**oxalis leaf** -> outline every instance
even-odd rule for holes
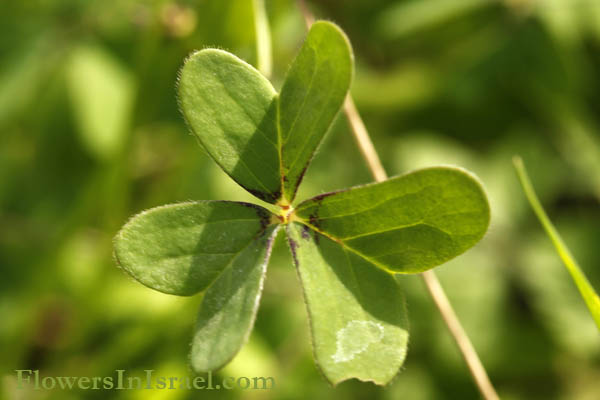
[[[421,272],[454,258],[478,242],[486,232],[489,222],[489,208],[486,197],[478,181],[461,169],[449,167],[436,167],[420,170],[382,182],[321,195],[300,204],[291,215],[287,231],[290,246],[302,285],[310,319],[315,358],[326,378],[334,384],[352,377],[385,385],[396,375],[406,356],[408,338],[406,313],[401,292],[390,272],[411,273]]]
[[[201,201],[163,206],[148,210],[132,218],[121,230],[115,238],[115,257],[120,266],[133,277],[148,287],[165,293],[186,296],[192,295],[204,290],[222,273],[224,269],[261,234],[269,223],[270,213],[258,206],[252,204],[221,201]]]
[[[191,352],[191,363],[194,370],[206,372],[220,368],[232,359],[247,339],[252,329],[258,308],[267,266],[273,240],[277,230],[278,226],[271,225],[256,238],[232,260],[214,283],[209,288],[203,298],[196,326]]]
[[[292,64],[279,95],[267,79],[251,66],[228,52],[216,49],[205,49],[190,55],[181,71],[179,86],[179,99],[185,119],[206,150],[228,175],[248,191],[264,201],[289,205],[294,198],[297,188],[314,153],[341,106],[349,87],[353,71],[353,60],[349,42],[341,30],[332,23],[321,21],[313,25],[298,55]]]
[[[154,208],[133,218],[124,226],[115,239],[115,256],[121,267],[137,280],[154,289],[167,293],[181,295],[190,295],[207,289],[202,302],[192,345],[191,364],[196,371],[203,372],[218,369],[231,360],[245,342],[252,328],[257,311],[272,242],[278,226],[269,224],[270,216],[266,210],[252,204],[218,201],[190,202]]]
[[[353,75],[353,56],[349,42],[344,33],[335,25],[329,22],[319,21],[312,25],[305,42],[295,59],[285,79],[279,99],[280,108],[279,117],[279,124],[284,202],[290,202],[294,199],[298,187],[313,155],[343,103]]]
[[[424,271],[447,261],[462,253],[479,241],[485,233],[489,224],[490,214],[486,196],[479,182],[470,174],[458,168],[448,167],[434,167],[420,170],[382,182],[321,195],[300,204],[294,211],[294,217],[313,229],[339,243],[347,249],[383,269],[395,273],[416,273]]]
[[[332,240],[297,222],[291,222],[287,228],[289,242],[302,285],[310,319],[313,349],[316,360],[326,378],[333,384],[352,378],[384,384],[390,381],[397,373],[405,358],[408,340],[407,319],[403,296],[393,276],[375,267],[364,259]]]
[[[336,25],[322,21],[315,23],[286,76],[279,95],[267,80],[249,64],[222,50],[206,49],[193,54],[183,66],[178,95],[185,119],[208,153],[235,181],[258,198],[281,206],[275,215],[258,206],[239,202],[209,201],[176,204],[155,208],[130,219],[115,238],[115,257],[124,270],[144,285],[166,293],[185,296],[204,292],[192,345],[191,365],[198,372],[218,369],[234,356],[246,340],[254,323],[272,242],[280,223],[287,226],[286,232],[308,308],[315,358],[326,379],[335,384],[352,377],[385,385],[397,374],[406,356],[408,337],[406,311],[402,293],[392,273],[418,273],[440,264],[464,252],[482,238],[489,224],[489,206],[481,185],[472,175],[458,168],[438,167],[420,170],[382,182],[321,195],[292,207],[296,191],[315,151],[344,101],[353,72],[352,50],[343,32]]]

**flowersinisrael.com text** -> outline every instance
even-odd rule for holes
[[[128,376],[125,370],[116,370],[114,376],[99,376],[89,377],[81,376],[77,377],[71,376],[41,376],[39,370],[16,370],[17,384],[17,389],[51,390],[55,389],[70,390],[105,390],[170,389],[199,390],[240,389],[245,390],[249,389],[256,390],[273,389],[275,385],[274,377],[232,377],[214,378],[210,372],[205,376],[157,376],[154,370],[144,370],[143,376]]]

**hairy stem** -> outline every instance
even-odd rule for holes
[[[495,400],[499,398],[478,355],[460,322],[435,273],[431,270],[421,273],[430,294],[460,351],[482,396],[487,400]],[[373,176],[376,181],[383,181],[387,179],[387,175],[384,169],[366,128],[355,106],[350,94],[348,94],[344,106],[344,111],[350,124],[351,129],[362,154]],[[304,0],[297,0],[308,28],[313,23],[314,17],[306,5]]]
[[[272,60],[271,37],[265,6],[264,0],[253,0],[253,7],[256,39],[257,61],[257,68],[264,76],[268,78],[271,76],[272,68]]]

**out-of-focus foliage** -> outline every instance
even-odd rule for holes
[[[546,232],[561,260],[570,274],[598,327],[600,330],[600,298],[594,289],[590,284],[584,272],[583,272],[547,215],[536,195],[521,158],[517,156],[513,160],[514,165],[522,187],[532,209],[538,218],[542,226]]]
[[[190,51],[211,45],[221,47],[256,65],[254,26],[251,1],[89,0],[3,0],[0,9],[0,190],[0,333],[2,398],[67,399],[199,398],[346,399],[478,399],[469,374],[418,276],[397,278],[406,292],[411,335],[405,368],[391,385],[385,388],[352,381],[331,389],[315,368],[311,356],[307,322],[297,277],[281,235],[276,242],[255,327],[248,344],[220,376],[274,376],[278,385],[271,391],[70,391],[32,391],[16,389],[15,369],[39,369],[44,376],[105,376],[120,368],[141,376],[146,368],[166,376],[188,375],[187,355],[199,300],[159,294],[134,282],[114,266],[111,237],[130,215],[152,206],[193,199],[247,200],[251,198],[206,157],[186,129],[174,95],[178,70]],[[600,286],[600,257],[596,248],[600,231],[600,78],[600,6],[596,0],[489,0],[457,2],[437,0],[366,0],[347,2],[316,0],[309,4],[318,16],[333,19],[347,32],[355,50],[357,72],[351,90],[390,175],[442,163],[461,165],[475,172],[483,181],[490,198],[492,217],[490,232],[473,250],[436,270],[503,399],[597,399],[600,395],[600,338],[581,298],[527,205],[510,164],[513,153],[522,154],[546,210],[597,290]],[[371,180],[342,117],[337,120],[308,171],[298,197],[303,198]],[[273,41],[273,80],[277,89],[304,35],[303,21],[293,1],[266,0]],[[107,107],[102,120],[97,109]]]

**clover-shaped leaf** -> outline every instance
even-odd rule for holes
[[[352,77],[353,61],[349,42],[341,30],[331,22],[315,22],[287,75],[279,94],[256,69],[224,50],[206,49],[193,54],[183,66],[179,87],[181,107],[189,126],[209,154],[234,180],[258,198],[280,206],[277,214],[252,204],[222,201],[204,201],[163,206],[141,213],[125,225],[115,239],[115,257],[124,270],[145,285],[166,293],[184,296],[204,292],[192,345],[191,366],[198,372],[218,369],[234,357],[246,340],[255,319],[271,246],[280,225],[284,225],[308,309],[316,362],[327,379],[335,384],[351,377],[385,384],[395,376],[404,361],[408,342],[407,319],[404,299],[392,273],[419,273],[461,254],[481,239],[489,223],[489,206],[481,185],[472,175],[456,167],[436,167],[420,170],[382,182],[317,196],[292,207],[295,194],[310,160],[342,104]]]

